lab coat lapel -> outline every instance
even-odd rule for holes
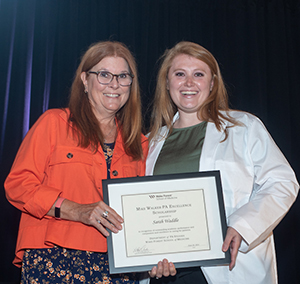
[[[224,129],[226,128],[227,124],[226,122],[224,123],[222,131],[218,131],[218,129],[216,128],[214,123],[208,121],[205,138],[201,154],[199,166],[199,171],[215,170],[215,157],[217,148],[220,142],[225,138]]]

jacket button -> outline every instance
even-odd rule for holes
[[[112,172],[113,176],[117,176],[118,174],[119,173],[115,170]]]
[[[73,156],[73,154],[72,153],[68,153],[67,156],[67,158],[71,159]]]

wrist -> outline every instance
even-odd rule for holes
[[[60,220],[61,218],[61,214],[60,210],[62,203],[65,199],[66,198],[60,197],[59,197],[56,202],[55,205],[55,218]]]

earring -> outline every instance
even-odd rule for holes
[[[88,92],[86,84],[84,87],[84,93],[86,93],[87,95]]]

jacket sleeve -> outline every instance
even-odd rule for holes
[[[237,230],[242,236],[247,243],[243,242],[240,250],[244,252],[250,250],[265,240],[272,232],[285,215],[295,200],[298,192],[299,186],[294,173],[287,161],[261,122],[257,117],[250,121],[246,139],[247,148],[246,151],[252,166],[254,176],[252,193],[249,201],[228,217],[228,225]]]
[[[26,212],[38,218],[41,218],[46,215],[61,192],[59,189],[43,185],[43,182],[47,177],[45,173],[46,165],[48,164],[51,151],[53,147],[55,132],[55,124],[51,112],[48,111],[42,115],[26,135],[20,147],[10,172],[5,182],[4,186],[6,191],[6,195],[9,202],[21,211]]]

